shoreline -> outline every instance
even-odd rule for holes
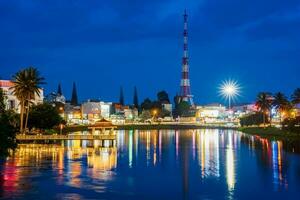
[[[282,130],[278,128],[274,127],[265,127],[267,128],[259,127],[241,127],[237,129],[237,130],[243,133],[264,138],[272,140],[299,140],[300,142],[300,133],[292,133],[285,130]]]
[[[123,125],[114,125],[116,126],[115,130],[159,130],[176,129],[180,130],[193,129],[227,129],[236,130],[239,128],[237,127],[229,127],[217,125],[206,125],[188,124],[127,124]],[[76,126],[70,126],[65,127],[62,131],[64,133],[78,131],[84,131],[88,130],[88,126],[86,125],[80,125]],[[57,128],[56,131],[60,131]]]

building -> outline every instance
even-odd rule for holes
[[[226,107],[220,104],[208,104],[210,105],[201,106],[197,106],[196,109],[196,119],[198,122],[205,123],[215,123],[224,121],[224,120],[226,117]]]
[[[162,103],[162,109],[167,111],[171,113],[169,114],[172,115],[172,104],[170,103]]]
[[[0,87],[3,91],[5,96],[6,109],[11,110],[13,110],[19,113],[20,113],[21,107],[20,102],[17,97],[13,94],[13,91],[11,87],[14,85],[12,81],[8,80],[0,80]],[[44,92],[43,89],[40,89],[40,93],[39,95],[35,94],[33,100],[32,98],[32,103],[36,105],[36,104],[43,103],[44,96]]]
[[[234,116],[237,117],[241,117],[247,114],[254,113],[258,111],[258,110],[255,104],[243,104],[241,105],[233,106],[231,109]]]
[[[88,123],[84,121],[83,121],[82,117],[82,113],[81,108],[80,106],[72,106],[70,102],[66,102],[66,104],[64,106],[64,117],[68,124],[79,124]]]
[[[94,122],[98,120],[103,118],[108,119],[110,118],[111,112],[112,103],[110,102],[106,102],[95,100],[89,100],[86,102],[82,103],[81,107],[82,113],[82,118],[85,119],[89,120],[90,122]]]

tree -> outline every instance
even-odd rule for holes
[[[15,139],[15,135],[17,131],[16,125],[14,124],[15,120],[13,120],[15,115],[13,115],[12,111],[6,111],[5,108],[5,98],[2,89],[0,89],[0,157],[9,155],[8,154],[8,150],[16,148],[17,144]]]
[[[0,114],[0,156],[7,156],[8,154],[8,150],[11,149],[15,149],[17,145],[15,137],[15,135],[17,131],[16,127],[15,127],[10,123],[9,114],[5,112]]]
[[[0,113],[4,113],[5,111],[5,106],[6,108],[5,102],[5,98],[3,90],[0,88]]]
[[[35,68],[31,67],[29,67],[16,73],[13,77],[13,81],[12,81],[14,85],[12,88],[13,90],[13,94],[17,97],[20,102],[21,106],[20,121],[20,132],[22,133],[25,128],[26,131],[28,120],[28,116],[30,104],[31,100],[35,98],[35,95],[40,95],[40,93],[41,85],[44,84],[44,78],[40,76],[40,75],[39,71]],[[25,125],[24,127],[24,116],[26,114]]]
[[[71,101],[71,105],[76,106],[78,105],[78,99],[76,85],[74,81],[73,84],[72,94]]]
[[[46,129],[50,129],[58,125],[62,122],[62,119],[59,113],[55,107],[50,104],[46,103],[42,103],[44,104],[41,104],[33,106],[29,114],[30,124],[29,122],[29,127],[31,128]]]
[[[167,92],[165,91],[161,91],[157,93],[157,100],[161,103],[170,103],[169,97]]]
[[[119,103],[120,104],[123,106],[124,106],[124,97],[123,88],[121,85],[120,90]]]
[[[57,95],[61,95],[60,96],[62,95],[62,91],[61,84],[59,83],[57,91]]]
[[[263,123],[265,128],[266,119],[265,118],[267,117],[265,117],[268,112],[270,112],[271,107],[272,103],[271,95],[270,94],[265,92],[262,92],[258,94],[256,100],[256,105],[259,110],[259,111],[263,113]]]
[[[283,113],[289,111],[291,108],[290,104],[287,98],[283,93],[279,92],[277,93],[273,96],[274,98],[272,104],[279,113],[280,120],[280,124],[282,121],[282,117]]]
[[[151,112],[148,110],[143,110],[140,116],[140,118],[144,121],[150,119],[151,119],[152,115],[151,117]]]
[[[146,98],[141,104],[141,109],[144,110],[151,110],[152,108],[152,101],[148,98]]]
[[[134,86],[134,91],[133,104],[135,108],[139,109],[139,105],[138,98],[137,88],[135,87]]]
[[[189,117],[191,116],[191,112],[189,111],[191,111],[189,103],[185,101],[181,101],[178,105],[176,111],[177,114],[182,117]]]
[[[264,114],[260,112],[259,112],[257,113],[256,113],[244,116],[240,118],[240,124],[243,128],[243,126],[248,126],[257,125],[257,126],[265,122],[263,121],[268,118],[266,116],[262,116],[266,114]]]
[[[292,101],[292,102],[294,105],[299,104],[300,104],[300,88],[297,88],[293,93],[291,97]]]

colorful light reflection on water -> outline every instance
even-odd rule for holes
[[[66,141],[56,144],[20,144],[14,155],[1,162],[0,191],[1,197],[5,199],[138,199],[238,199],[269,198],[278,199],[295,197],[300,194],[299,188],[300,184],[300,155],[285,150],[294,150],[299,148],[297,143],[292,145],[281,141],[271,141],[257,137],[244,135],[236,131],[228,130],[209,130],[175,130],[117,131],[117,138],[116,145],[108,146],[105,142],[103,148],[100,141]]]

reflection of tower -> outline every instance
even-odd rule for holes
[[[189,69],[188,47],[188,37],[187,22],[187,18],[188,16],[186,11],[185,9],[184,16],[184,30],[183,34],[184,38],[184,42],[183,49],[184,49],[182,61],[182,74],[180,86],[181,88],[180,93],[181,101],[185,101],[189,103],[191,105],[193,105],[193,101],[190,88]]]

